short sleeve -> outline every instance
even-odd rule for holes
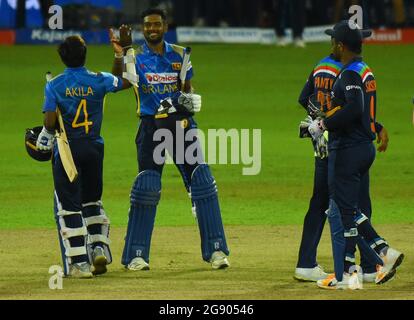
[[[103,83],[105,92],[115,92],[119,91],[122,87],[122,79],[110,73],[105,72],[101,72],[99,76],[103,77]]]
[[[56,111],[57,103],[56,98],[53,92],[53,90],[50,83],[47,83],[45,87],[44,96],[43,112],[54,112]]]

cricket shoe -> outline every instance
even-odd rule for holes
[[[295,271],[294,279],[304,282],[315,282],[319,280],[325,279],[328,275],[328,274],[324,272],[323,268],[319,265],[318,265],[313,268],[296,268]]]
[[[93,261],[93,266],[92,271],[93,275],[97,275],[106,273],[107,271],[107,266],[108,262],[107,258],[104,253],[104,249],[100,246],[96,246],[93,251],[92,255]]]
[[[280,36],[282,37],[279,37],[277,42],[277,46],[282,47],[286,47],[289,43],[288,39],[284,36]]]
[[[382,284],[393,278],[396,269],[402,262],[404,258],[404,254],[394,249],[389,247],[385,252],[386,253],[380,252],[380,256],[383,261],[384,265],[377,265],[377,275],[375,281],[376,284]]]
[[[378,273],[376,272],[372,272],[374,273],[364,273],[363,276],[363,282],[366,283],[375,283],[376,277],[377,279]],[[391,280],[395,275],[396,274],[396,270],[394,268],[389,274],[389,280]],[[377,265],[377,270],[379,266],[380,265]]]
[[[134,271],[145,271],[150,269],[149,264],[141,257],[137,257],[133,259],[132,260],[128,265],[126,268],[129,270]]]
[[[212,268],[212,269],[216,269],[215,270],[228,268],[230,265],[226,255],[221,251],[214,251],[212,255],[210,260]]]
[[[77,278],[92,278],[93,276],[92,271],[91,273],[91,268],[90,264],[86,262],[81,262],[83,263],[75,263],[70,265],[69,268],[69,272],[68,276],[70,277]]]
[[[344,272],[342,281],[339,281],[335,278],[335,274],[329,274],[325,279],[319,280],[317,282],[318,287],[323,289],[336,290],[357,290],[363,288],[362,282],[363,284],[362,274],[358,273],[359,272],[355,272],[351,274],[345,273]]]
[[[293,42],[295,47],[300,48],[305,48],[306,46],[306,44],[302,38],[298,37],[299,38],[295,38]]]

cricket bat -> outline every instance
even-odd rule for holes
[[[62,116],[58,107],[56,111],[59,125],[59,129],[56,129],[56,133],[55,137],[56,139],[60,157],[65,171],[70,181],[70,182],[74,182],[78,176],[77,167],[76,169],[71,151],[65,130]],[[46,80],[49,81],[53,78],[50,72],[46,72]]]
[[[184,54],[182,66],[179,77],[180,77],[181,83],[181,91],[183,91],[184,93],[186,79],[187,71],[190,59],[191,49],[191,47],[187,47],[184,51]]]

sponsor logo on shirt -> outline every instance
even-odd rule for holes
[[[354,89],[362,90],[361,89],[361,87],[356,85],[348,85],[347,87],[346,85],[346,90],[348,91]]]
[[[149,84],[159,84],[164,83],[162,84],[171,83],[177,82],[178,78],[178,75],[175,73],[145,73],[145,75],[146,79]]]

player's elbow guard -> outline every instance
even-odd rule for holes
[[[135,51],[133,48],[129,48],[126,53],[124,60],[125,68],[126,72],[123,72],[122,77],[128,81],[131,85],[136,86],[138,85],[138,81],[139,81],[136,71],[135,62],[136,64],[135,55]]]

